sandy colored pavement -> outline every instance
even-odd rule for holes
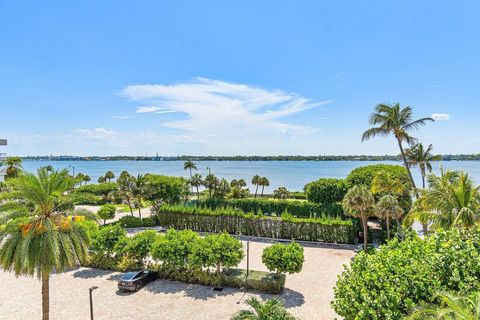
[[[355,253],[351,250],[339,247],[305,247],[306,260],[302,272],[294,275],[288,275],[284,293],[280,295],[273,295],[245,292],[241,290],[228,288],[221,292],[216,292],[209,287],[166,280],[158,280],[148,285],[136,293],[124,293],[117,291],[117,283],[120,273],[84,268],[52,276],[50,292],[51,302],[51,320],[89,320],[89,310],[88,287],[99,286],[94,292],[94,312],[96,320],[130,320],[134,319],[145,320],[173,319],[228,320],[233,313],[245,307],[244,300],[252,295],[264,299],[275,297],[283,299],[289,311],[301,319],[307,320],[320,319],[335,319],[336,315],[330,307],[330,302],[333,297],[333,288],[337,275],[343,270],[342,265],[348,263]],[[12,274],[0,271],[0,319],[17,320],[30,320],[41,319],[41,307],[40,282],[35,278],[16,277]],[[260,260],[262,249],[270,244],[254,241],[250,245],[251,269],[266,270]],[[245,268],[246,264],[244,260],[240,267]]]

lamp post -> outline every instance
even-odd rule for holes
[[[89,288],[89,293],[90,309],[90,316],[91,320],[94,320],[93,312],[93,308],[92,293],[95,289],[99,289],[98,288],[97,286],[93,286]]]
[[[72,171],[72,176],[75,177],[75,166],[73,165],[69,165],[69,168],[72,168],[73,173]]]

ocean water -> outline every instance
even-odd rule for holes
[[[345,178],[351,170],[361,166],[380,163],[393,164],[403,164],[399,162],[385,161],[276,161],[197,161],[198,172],[205,176],[209,170],[218,177],[222,177],[228,180],[241,178],[246,180],[251,190],[254,188],[250,185],[251,178],[255,175],[266,176],[270,182],[270,187],[264,189],[268,193],[281,186],[285,187],[291,191],[301,191],[306,183],[321,178],[329,177],[334,178]],[[188,177],[189,173],[183,169],[183,161],[24,161],[23,165],[24,169],[30,172],[34,172],[41,166],[51,165],[57,169],[67,168],[77,174],[81,172],[90,176],[94,182],[107,171],[111,170],[118,176],[122,170],[126,170],[133,175],[149,173]],[[446,161],[433,164],[434,172],[438,172],[441,165],[446,168],[467,171],[476,182],[480,185],[480,161]],[[418,169],[413,168],[414,179],[420,184],[421,178]]]

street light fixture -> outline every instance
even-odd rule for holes
[[[89,292],[90,308],[90,316],[91,320],[94,320],[93,311],[92,293],[95,289],[99,289],[98,288],[97,286],[93,286],[89,288]]]

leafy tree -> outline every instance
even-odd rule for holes
[[[430,319],[447,320],[461,319],[466,320],[476,320],[480,319],[480,291],[467,296],[457,295],[450,293],[441,293],[437,295],[437,300],[440,300],[439,304],[431,304],[423,305],[417,308],[408,316],[403,319],[408,320],[426,320]]]
[[[249,197],[250,193],[248,189],[244,189],[247,185],[246,181],[243,179],[233,179],[230,183],[231,190],[230,193],[230,197],[235,199],[238,198],[244,198]]]
[[[123,252],[132,258],[140,262],[142,262],[151,252],[154,243],[159,236],[155,230],[145,230],[134,235],[133,237],[129,238],[123,250]]]
[[[254,197],[256,198],[258,193],[258,189],[260,184],[261,178],[259,175],[255,175],[252,179],[251,182],[255,187],[256,185],[255,193]]]
[[[203,182],[201,174],[197,173],[196,173],[191,177],[190,182],[190,184],[191,186],[196,188],[197,198],[197,200],[200,200],[200,196],[199,187],[203,185]]]
[[[89,182],[91,181],[91,177],[88,175],[84,175],[83,180],[84,183],[85,181],[85,185]]]
[[[365,131],[362,136],[362,141],[365,141],[377,136],[387,136],[391,134],[395,137],[406,169],[408,173],[412,188],[416,189],[415,183],[407,161],[403,145],[403,143],[413,144],[415,140],[409,133],[413,130],[415,130],[424,125],[429,121],[435,121],[429,117],[413,120],[413,112],[411,107],[409,106],[401,108],[399,103],[395,103],[393,104],[378,104],[375,109],[375,111],[371,116],[369,122],[373,127]]]
[[[375,202],[374,198],[372,194],[368,188],[363,185],[358,185],[351,188],[347,193],[342,201],[342,205],[344,209],[347,213],[353,217],[361,219],[363,231],[364,247],[365,251],[367,249],[368,241],[368,217],[374,214]]]
[[[99,209],[97,213],[100,218],[103,219],[105,225],[107,219],[109,220],[115,218],[116,208],[114,205],[110,204],[105,204]]]
[[[262,255],[262,262],[264,263],[268,270],[273,271],[277,273],[297,273],[301,271],[303,266],[304,260],[304,250],[302,246],[295,242],[292,242],[288,244],[275,244],[264,249]]]
[[[128,206],[131,214],[133,217],[132,201],[134,197],[133,193],[134,183],[135,178],[131,176],[130,175],[127,171],[123,171],[117,180],[118,190],[120,194],[127,203]]]
[[[106,182],[106,178],[104,176],[100,176],[97,181],[99,183],[105,183]]]
[[[98,232],[94,236],[92,240],[92,244],[91,248],[94,253],[101,256],[109,257],[120,249],[116,246],[120,243],[124,243],[127,234],[125,230],[119,224],[113,224],[115,225],[110,225],[100,228]]]
[[[198,234],[190,230],[177,231],[173,229],[169,229],[165,235],[159,237],[152,246],[152,257],[163,262],[167,266],[175,268],[186,268],[189,264],[189,256],[192,252],[193,247],[199,238]]]
[[[14,178],[18,176],[22,173],[23,169],[22,164],[22,158],[20,157],[7,157],[0,165],[4,165],[7,167],[6,170],[6,178]]]
[[[115,178],[115,174],[111,171],[107,171],[105,174],[105,176],[104,176],[107,181],[108,179],[108,182],[112,182],[110,181]]]
[[[340,179],[328,178],[324,178],[308,183],[305,187],[307,200],[313,202],[318,203],[331,204],[341,202],[346,193],[348,189],[345,180]]]
[[[144,175],[138,174],[137,177],[132,179],[132,186],[131,193],[138,209],[139,218],[141,219],[142,218],[141,214],[142,204],[143,200],[149,191],[149,188],[147,184],[147,181]]]
[[[230,320],[295,320],[296,318],[287,312],[283,304],[280,300],[275,299],[269,300],[263,303],[257,299],[252,297],[245,301],[253,310],[242,310],[236,313]]]
[[[441,155],[432,155],[433,148],[432,143],[425,149],[422,143],[418,143],[406,150],[406,156],[408,163],[410,167],[414,166],[418,166],[420,170],[422,178],[422,186],[424,190],[426,187],[426,174],[432,172],[432,167],[431,162],[437,161],[441,161]]]
[[[18,223],[16,228],[8,230],[6,235],[0,245],[0,267],[8,271],[14,271],[17,276],[37,274],[42,284],[42,320],[49,320],[49,276],[52,271],[61,272],[69,268],[73,268],[86,259],[88,252],[88,236],[84,229],[64,217],[64,213],[57,210],[57,205],[67,191],[72,187],[74,182],[67,170],[49,172],[44,168],[40,168],[36,175],[26,173],[14,179],[9,179],[7,183],[9,191],[2,196],[4,200],[16,202],[18,206],[24,206],[28,204],[29,217],[24,218],[22,222]]]
[[[390,195],[384,195],[378,202],[376,206],[375,214],[380,218],[385,220],[387,229],[387,237],[389,241],[391,239],[390,232],[390,223],[392,218],[397,221],[397,227],[399,224],[399,220],[403,213],[404,212],[398,201],[394,196]]]
[[[220,274],[222,266],[228,268],[237,266],[243,258],[244,254],[241,242],[227,233],[209,235],[204,238],[199,238],[193,246],[190,258],[192,265],[204,267],[216,267],[216,272]]]
[[[215,189],[217,188],[220,181],[219,180],[216,176],[211,173],[209,173],[206,177],[204,181],[204,185],[207,189],[208,190],[209,198],[211,199],[213,194],[214,194]]]
[[[290,192],[284,187],[279,187],[278,189],[274,190],[273,194],[275,199],[276,198],[282,200],[286,200],[290,196]]]
[[[187,198],[189,191],[188,182],[186,179],[179,177],[174,177],[151,174],[145,175],[146,183],[145,194],[144,198],[151,203],[154,209],[157,209],[165,203],[170,204],[176,204]]]

